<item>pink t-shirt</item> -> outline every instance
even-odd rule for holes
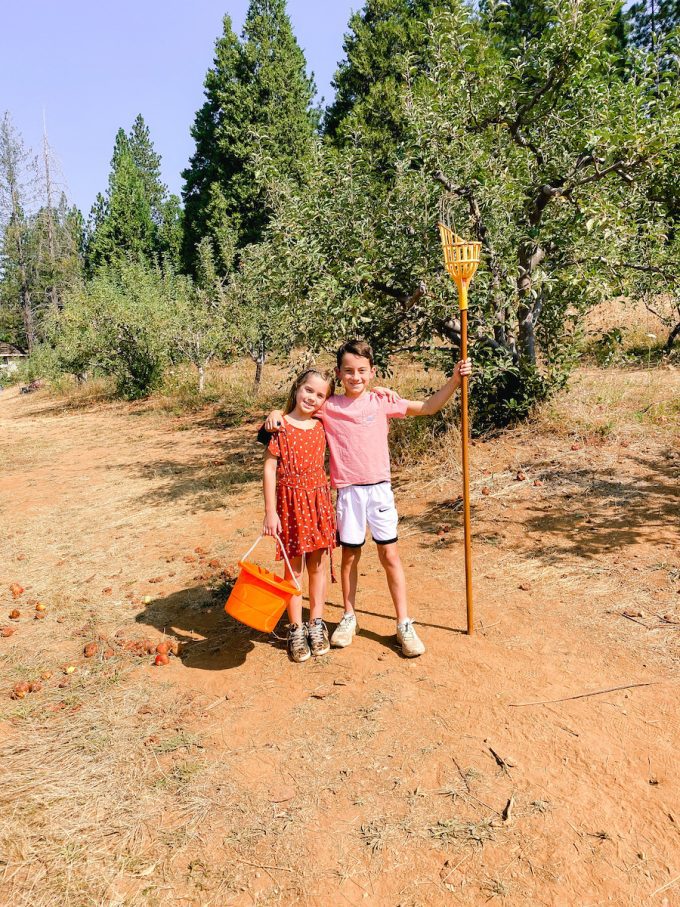
[[[339,395],[330,396],[317,415],[322,421],[325,429],[330,456],[330,470],[332,485],[337,488],[353,485],[366,485],[390,480],[390,461],[388,443],[389,418],[402,418],[406,415],[407,401],[400,399],[393,403],[369,391],[356,398]]]

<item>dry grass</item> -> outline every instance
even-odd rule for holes
[[[192,704],[185,698],[166,691],[152,696],[145,686],[128,682],[127,672],[98,673],[77,680],[65,695],[55,690],[51,695],[55,710],[51,715],[43,706],[42,715],[16,714],[17,728],[9,743],[2,747],[3,783],[0,789],[0,852],[4,857],[0,873],[0,896],[6,904],[36,907],[68,907],[88,903],[140,903],[163,887],[162,880],[181,851],[190,850],[215,797],[201,777],[206,765],[194,739],[184,741],[182,759],[161,760],[159,750],[144,745],[144,739],[161,732],[169,718],[176,723]]]
[[[619,368],[599,369],[581,369],[572,377],[569,388],[539,409],[534,424],[538,430],[576,440],[621,439],[628,437],[642,437],[653,429],[656,436],[671,438],[677,434],[678,419],[680,415],[680,371],[669,367],[633,371]]]

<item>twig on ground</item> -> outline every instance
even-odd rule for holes
[[[680,881],[680,874],[673,879],[667,883],[655,890],[650,896],[650,898],[665,891],[672,887]]]
[[[237,856],[236,855],[236,860],[241,863],[256,868],[266,870],[275,870],[282,871],[295,872],[295,869],[288,867],[261,864],[249,861]]]
[[[489,750],[497,764],[506,774],[509,774],[509,768],[514,767],[514,764],[510,761],[505,759],[498,754],[493,748],[489,746]]]
[[[658,681],[651,682],[643,682],[619,686],[580,694],[572,696],[548,700],[533,701],[520,703],[510,703],[510,707],[519,707],[557,703],[595,696],[617,691],[658,684]]]
[[[468,793],[470,793],[470,786],[468,780],[456,758],[453,755],[451,758],[454,763],[461,778],[465,786]]]

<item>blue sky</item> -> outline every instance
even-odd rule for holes
[[[59,161],[68,196],[87,215],[97,192],[106,188],[115,132],[121,126],[128,130],[138,112],[143,114],[156,149],[162,156],[163,178],[173,192],[180,193],[182,172],[194,147],[189,132],[195,113],[203,99],[203,78],[213,59],[214,42],[221,33],[222,15],[229,14],[240,34],[249,0],[186,0],[120,0],[114,4],[111,0],[25,0],[4,5],[0,41],[0,114],[8,109],[26,144],[38,151],[41,145],[43,108],[46,114],[49,141]],[[351,10],[362,7],[362,0],[288,0],[288,11],[320,93],[328,101],[332,94],[330,82],[342,53],[342,42]]]

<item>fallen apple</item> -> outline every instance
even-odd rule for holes
[[[157,654],[163,655],[167,655],[170,650],[170,642],[162,642],[157,645],[155,650]]]
[[[2,627],[0,630],[0,637],[7,638],[11,636],[15,632],[13,627]]]
[[[35,613],[34,618],[36,620],[41,620],[45,619],[46,615],[46,612],[42,611]]]
[[[65,674],[70,675],[74,673],[77,669],[75,665],[71,664],[68,664],[64,666],[63,670]]]
[[[93,642],[84,645],[83,653],[86,658],[90,658],[96,655],[98,650],[97,644]]]
[[[17,583],[12,583],[9,587],[11,593],[14,598],[16,598],[23,594],[24,590],[22,586]]]
[[[50,679],[52,676],[52,672],[48,670],[41,672],[41,676],[40,674],[41,679],[46,681]]]
[[[15,684],[12,692],[14,698],[23,699],[29,691],[30,689],[28,682],[23,681]]]
[[[38,681],[34,681],[29,684],[29,692],[33,693],[36,692],[40,692],[42,689],[42,684]]]
[[[9,618],[13,620],[17,620],[20,618],[21,614],[19,610],[15,609],[13,609],[9,614]]]
[[[151,603],[153,601],[153,597],[149,595],[145,595],[142,599],[142,603],[146,605]]]
[[[154,663],[157,666],[161,666],[169,664],[169,655],[160,653],[156,655]]]

